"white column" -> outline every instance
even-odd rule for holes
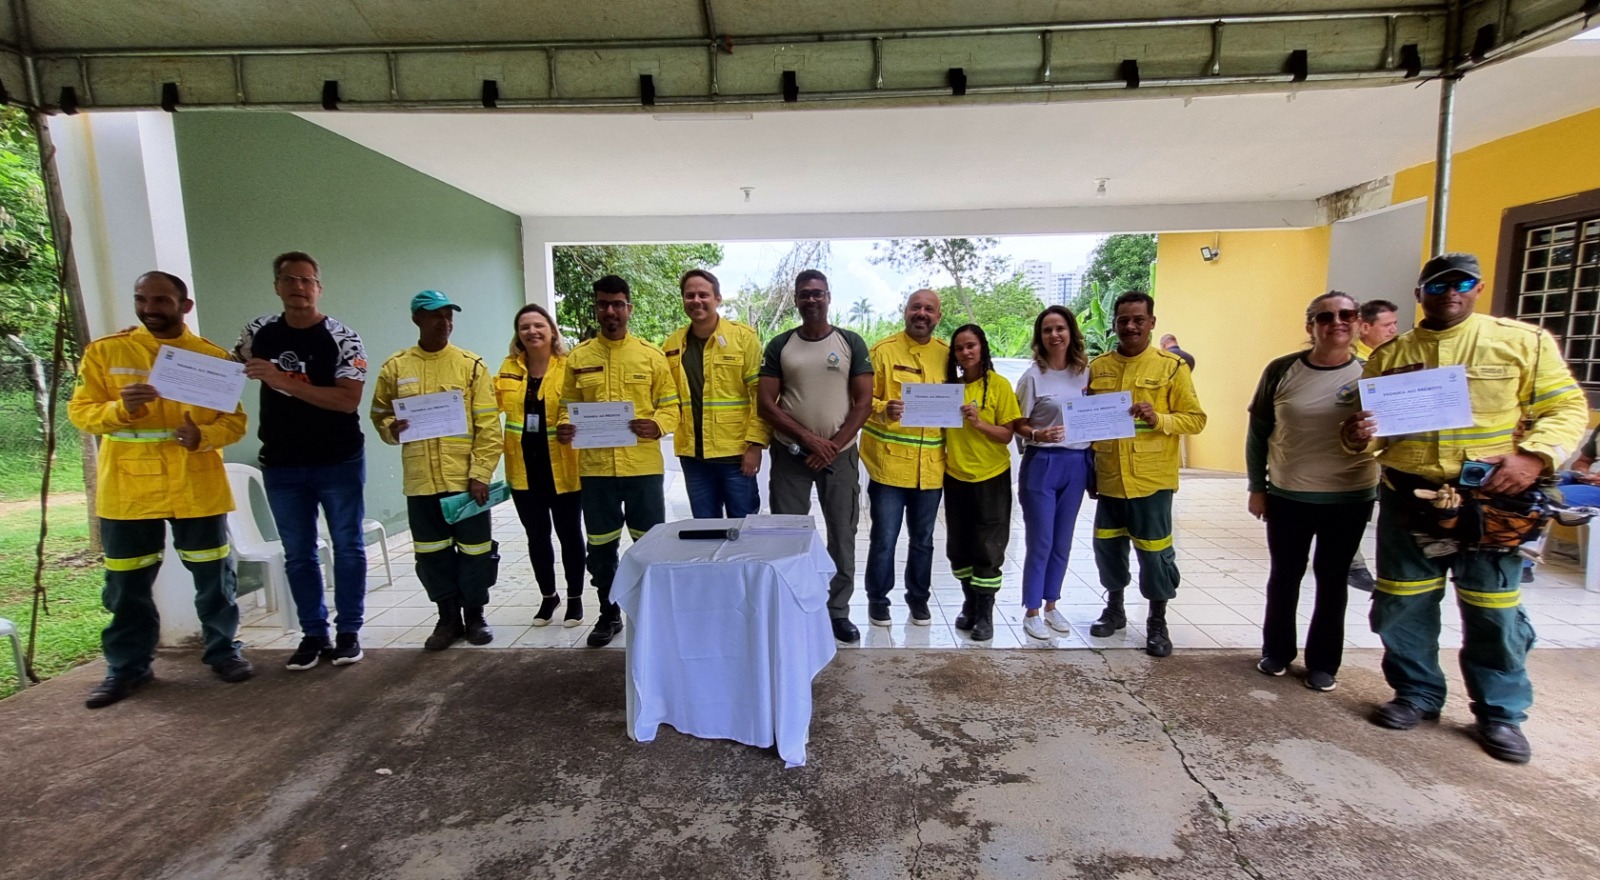
[[[72,226],[72,241],[92,335],[101,336],[135,324],[131,291],[135,279],[147,270],[158,269],[193,280],[171,116],[160,111],[52,116],[48,122],[58,150],[57,161],[65,204]],[[194,607],[194,583],[169,543],[153,593],[161,619],[160,644],[167,647],[193,643],[202,633]],[[185,320],[199,333],[198,305]]]

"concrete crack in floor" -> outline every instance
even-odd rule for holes
[[[1222,823],[1224,836],[1228,842],[1238,867],[1255,880],[1266,880],[1265,876],[1253,865],[1245,854],[1235,832],[1232,821],[1232,815],[1218,794],[1194,770],[1186,753],[1176,737],[1173,726],[1159,715],[1130,684],[1113,669],[1104,649],[1091,647],[1091,651],[1099,658],[1105,667],[1110,680],[1115,683],[1156,722],[1178,756],[1181,766],[1185,773],[1206,795],[1211,809]]]

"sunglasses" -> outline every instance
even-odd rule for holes
[[[1464,294],[1470,292],[1479,284],[1479,280],[1472,278],[1462,278],[1452,282],[1442,281],[1433,281],[1422,285],[1422,291],[1429,295],[1442,295],[1449,292]]]
[[[1318,324],[1332,324],[1336,320],[1346,323],[1353,323],[1359,318],[1359,311],[1352,309],[1343,309],[1336,311],[1324,311],[1316,313],[1313,317],[1314,322]]]

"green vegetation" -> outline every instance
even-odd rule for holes
[[[605,275],[614,274],[623,277],[630,286],[633,311],[630,323],[631,332],[658,344],[685,322],[678,285],[682,273],[692,268],[711,268],[722,261],[723,251],[721,245],[710,243],[693,244],[557,246],[553,248],[554,280],[558,297],[556,318],[564,334],[587,340],[597,332],[592,305],[592,283]]]
[[[99,655],[99,634],[109,618],[99,602],[103,576],[98,559],[87,555],[88,533],[84,502],[80,493],[52,496],[44,582],[49,599],[47,615],[41,616],[33,668],[43,678],[52,676]],[[25,641],[32,616],[32,583],[39,524],[37,501],[0,502],[0,616],[15,622]],[[0,698],[14,692],[17,681],[9,650],[0,651]]]

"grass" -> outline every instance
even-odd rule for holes
[[[36,674],[45,679],[99,655],[99,633],[110,617],[101,607],[100,593],[103,577],[98,558],[90,558],[79,436],[66,421],[63,401],[57,462],[53,470],[49,536],[46,543],[44,584],[49,598],[49,611],[40,617],[34,664]],[[25,641],[32,618],[32,583],[39,526],[38,496],[44,456],[30,397],[26,393],[0,392],[0,616],[15,622]],[[18,683],[8,645],[0,645],[0,698],[14,692]]]
[[[101,607],[100,594],[103,577],[99,559],[87,557],[88,533],[85,504],[80,494],[52,497],[49,537],[46,543],[46,564],[44,583],[49,599],[48,612],[40,617],[34,662],[35,672],[42,678],[51,677],[99,655],[99,633],[110,617]],[[0,616],[15,622],[25,641],[32,616],[32,585],[39,520],[37,506],[24,503],[5,503],[0,514]],[[0,698],[15,691],[17,679],[9,650],[0,650]]]
[[[33,409],[32,396],[24,392],[0,391],[0,501],[37,500],[44,455],[43,445],[38,432],[38,421]],[[66,399],[58,405],[58,439],[56,464],[52,473],[52,492],[81,493],[84,489],[80,435],[66,419]]]

